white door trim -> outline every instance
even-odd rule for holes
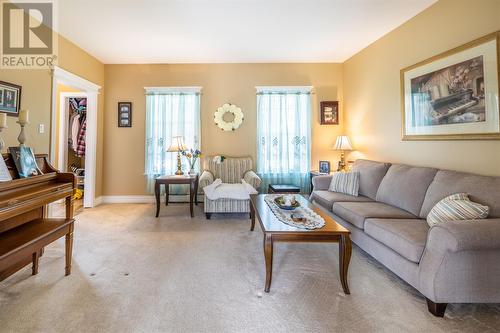
[[[55,160],[59,156],[55,156],[55,135],[56,130],[55,125],[56,121],[56,108],[57,88],[58,84],[62,84],[84,92],[87,98],[87,116],[85,164],[85,184],[84,207],[94,207],[95,203],[96,171],[96,156],[97,134],[97,118],[98,98],[100,86],[62,69],[56,66],[52,71],[52,97],[51,136],[50,155],[51,161]]]

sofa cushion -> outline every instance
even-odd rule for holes
[[[364,231],[370,236],[412,262],[419,263],[421,257],[425,247],[429,227],[425,220],[417,219],[366,219]]]
[[[428,225],[432,227],[436,224],[460,220],[467,220],[486,219],[489,213],[489,207],[471,201],[466,193],[458,193],[449,196],[443,199],[436,204],[428,215],[427,218]]]
[[[383,179],[380,185],[377,193],[376,200],[405,210],[417,216],[419,215],[428,187],[433,180],[438,169],[422,167],[416,167],[404,165],[392,165]]]
[[[403,219],[407,218],[411,219],[416,217],[408,212],[393,206],[378,202],[338,202],[333,205],[332,212],[348,222],[361,229],[364,229],[365,220],[368,218],[386,218]]]
[[[340,193],[323,190],[318,190],[313,192],[311,196],[311,200],[326,208],[331,211],[332,207],[335,202],[367,202],[372,201],[371,199],[363,196],[353,196]]]
[[[445,170],[440,170],[437,173],[427,192],[420,214],[420,218],[426,218],[430,211],[439,201],[448,196],[455,193],[467,193],[471,201],[485,205],[490,208],[490,217],[500,217],[500,177],[493,177],[483,176],[467,173]]]
[[[358,196],[359,188],[359,172],[334,172],[332,176],[331,182],[329,187],[329,191],[341,193],[353,196]]]
[[[359,194],[375,200],[378,188],[381,182],[390,166],[390,163],[383,163],[374,161],[359,159],[354,162],[352,171],[359,172],[360,176]]]

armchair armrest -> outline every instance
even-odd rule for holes
[[[243,178],[245,181],[251,185],[256,189],[258,189],[261,183],[261,179],[260,178],[254,171],[250,170],[248,171],[246,171]]]
[[[318,176],[314,176],[312,179],[313,189],[311,190],[328,190],[331,182],[332,176],[333,175],[320,175]]]
[[[204,170],[199,179],[199,188],[202,189],[207,186],[214,182],[214,177],[213,175],[210,171],[206,170]]]
[[[500,302],[500,289],[498,288],[500,279],[500,229],[500,218],[491,219],[447,222],[434,226],[429,230],[426,247],[419,264],[419,275],[418,290],[427,298],[436,303],[481,303]]]

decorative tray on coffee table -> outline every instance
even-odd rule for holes
[[[298,207],[300,207],[300,203],[298,201],[294,201],[291,206],[286,206],[284,196],[279,196],[274,199],[274,201],[279,208],[286,210],[293,210]]]

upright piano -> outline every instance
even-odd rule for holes
[[[0,281],[13,274],[32,262],[32,274],[38,274],[38,261],[43,252],[43,248],[50,243],[61,237],[66,236],[66,276],[71,273],[71,260],[73,237],[73,196],[76,185],[76,177],[71,173],[63,173],[58,171],[49,163],[47,154],[35,154],[36,161],[43,174],[26,178],[19,178],[14,162],[9,154],[2,154],[13,180],[0,183]],[[48,218],[47,208],[49,203],[61,200],[65,199],[65,218]]]

